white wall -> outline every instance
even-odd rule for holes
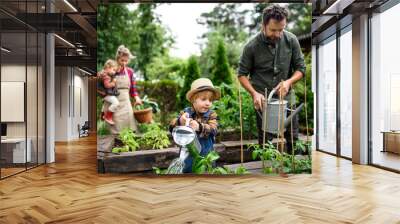
[[[33,74],[36,78],[36,66],[29,66],[26,68],[25,65],[10,64],[8,65],[1,65],[1,81],[7,81],[14,82],[16,81],[21,82],[25,82],[26,70],[27,69],[28,74],[28,78],[30,78]],[[25,137],[25,122],[7,122],[7,137]],[[27,88],[27,107],[36,107],[37,103],[36,94],[36,88]],[[29,123],[33,121],[36,123],[37,117],[36,113],[27,113],[27,119]],[[36,80],[29,79],[29,86],[30,85],[36,86]],[[36,131],[36,125],[33,127],[33,125],[28,125],[28,128],[32,126]],[[7,108],[2,108],[2,110],[7,110]],[[28,133],[29,135],[29,130]]]
[[[55,138],[56,141],[70,141],[79,138],[78,128],[78,124],[83,125],[88,119],[88,78],[83,76],[83,73],[75,68],[69,67],[56,67],[56,80],[55,87],[56,85],[55,98],[55,123],[56,127]]]
[[[68,67],[55,67],[55,141],[64,141],[68,140],[68,115],[69,117],[68,110],[68,99],[69,101],[68,92],[69,79],[68,74]]]

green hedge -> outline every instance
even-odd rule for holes
[[[180,110],[177,106],[177,95],[179,87],[177,83],[171,80],[161,80],[156,82],[148,81],[138,81],[137,84],[138,91],[140,96],[142,97],[146,95],[151,99],[157,102],[160,108],[160,121],[163,125],[167,125],[170,120],[172,115]]]

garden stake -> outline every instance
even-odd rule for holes
[[[307,91],[306,93],[307,87],[307,81],[305,76],[304,83],[304,92],[305,100],[304,98],[305,102],[305,108],[306,124],[306,139],[308,143],[309,139],[309,135],[308,124],[308,120],[307,115],[308,117],[307,110]]]
[[[285,140],[284,135],[285,129],[284,122],[281,122],[281,139],[282,141],[280,142],[281,146],[281,152],[285,151],[284,150],[285,145],[284,144],[283,140]],[[281,114],[282,118],[284,115],[284,111],[287,109],[283,107],[283,102],[284,98],[282,93],[280,93],[280,100],[281,110]],[[282,79],[281,85],[283,86],[283,81]],[[291,118],[290,120],[292,120]]]
[[[265,90],[265,92],[264,97],[265,95],[264,104],[265,109],[263,110],[264,114],[263,112],[263,119],[267,120],[265,125],[263,121],[262,123],[266,126],[262,128],[263,132],[263,146],[265,146],[266,131],[265,131],[268,126],[268,117],[266,113],[264,112],[268,110],[266,109],[268,108],[266,108],[268,104],[267,100],[267,96],[268,92],[266,87]]]
[[[282,129],[283,129],[281,125],[282,125],[281,119],[281,115],[284,116],[284,112],[283,109],[284,109],[282,104],[283,100],[282,99],[282,93],[280,90],[279,95],[279,99],[278,116],[278,127],[277,134],[278,132],[277,138],[278,136],[277,146],[277,150],[281,152],[284,150],[282,149],[280,150],[281,147],[278,147],[281,145],[282,147],[282,144],[280,144],[281,139],[282,135]],[[281,81],[279,85],[281,88],[283,84],[283,81]]]
[[[243,156],[243,131],[242,114],[242,107],[241,94],[240,90],[241,86],[238,79],[237,78],[238,86],[238,90],[239,102],[239,106],[240,122],[240,134],[241,138],[240,136],[241,154],[241,164],[243,167],[243,159],[244,161]]]
[[[308,125],[307,108],[307,80],[306,80],[307,78],[305,74],[304,81],[304,94],[305,108],[306,124],[306,143],[309,144],[309,136]],[[310,156],[309,147],[307,145],[307,153],[310,158]]]
[[[278,146],[278,151],[279,151],[282,153],[283,153],[284,145],[283,146],[284,132],[284,122],[280,122],[280,116],[284,117],[284,110],[287,108],[283,108],[283,95],[281,90],[279,93],[279,104],[278,121],[278,145],[280,144],[281,145],[280,149],[281,149],[280,151]],[[283,172],[283,160],[281,160],[280,163],[279,175],[283,177],[288,177],[288,175]],[[281,89],[283,86],[283,79],[280,84]]]
[[[268,126],[268,117],[266,113],[268,105],[268,92],[266,87],[265,90],[265,96],[264,94],[265,100],[264,105],[265,109],[263,111],[263,118],[265,119],[265,123],[263,122],[262,122],[265,126],[263,129],[262,127],[263,131],[263,146],[261,147],[265,147],[266,131],[266,130]],[[265,169],[265,163],[266,162],[262,161],[262,168]]]
[[[293,119],[291,119],[291,137],[292,153],[292,169],[294,173],[295,170],[294,153],[294,149],[293,136]],[[295,102],[294,97],[294,92],[292,84],[290,88],[291,89],[290,98],[291,102],[289,103],[291,103],[290,108],[291,106],[291,111],[293,111],[293,105],[294,103],[292,102]]]
[[[279,104],[278,110],[278,118],[277,133],[277,143],[276,148],[279,152],[279,147],[280,131],[280,121],[281,119],[280,120],[281,111],[280,113],[281,109],[280,111],[281,108]],[[279,102],[280,104],[280,94],[279,96]],[[279,85],[281,85],[280,83]]]

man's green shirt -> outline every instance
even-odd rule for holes
[[[264,93],[265,87],[270,91],[279,84],[280,81],[289,79],[295,71],[299,71],[305,74],[305,66],[304,57],[301,50],[300,45],[295,35],[287,31],[284,31],[282,36],[279,41],[275,44],[268,40],[262,32],[260,32],[250,39],[250,40],[244,47],[240,60],[238,70],[238,76],[250,76],[250,81],[257,92]]]

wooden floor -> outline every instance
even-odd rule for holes
[[[21,174],[0,181],[0,223],[172,223],[334,223],[400,223],[400,175],[369,166],[352,165],[350,161],[341,159],[319,152],[313,153],[313,175],[297,175],[286,178],[275,176],[213,177],[142,177],[127,175],[96,174],[96,145],[94,137],[67,144],[58,144],[56,152],[57,163],[39,167]]]
[[[373,156],[373,162],[374,164],[386,167],[397,170],[400,170],[400,155],[390,152],[382,152],[378,150],[375,150]]]
[[[26,170],[26,168],[25,167],[21,168],[23,167],[18,167],[16,168],[0,168],[1,170],[1,176],[2,178],[18,173]]]

